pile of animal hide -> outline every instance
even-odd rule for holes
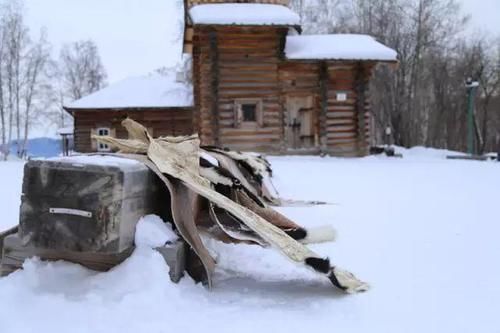
[[[130,119],[125,119],[122,123],[129,133],[129,139],[119,139],[110,137],[94,136],[95,140],[113,147],[124,157],[136,159],[148,166],[164,182],[170,193],[173,222],[178,233],[189,245],[193,254],[190,260],[196,262],[199,269],[187,269],[191,276],[211,287],[213,274],[216,263],[205,247],[200,237],[200,231],[205,231],[213,237],[226,242],[245,242],[273,248],[293,261],[306,266],[325,278],[329,279],[333,285],[348,293],[367,291],[368,285],[358,279],[352,274],[333,265],[330,260],[317,254],[303,244],[323,240],[313,236],[313,231],[302,227],[271,208],[269,204],[280,204],[279,199],[273,195],[264,182],[263,176],[271,172],[269,164],[263,157],[211,147],[201,147],[197,136],[153,138],[142,125]]]

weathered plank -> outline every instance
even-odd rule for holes
[[[66,251],[51,249],[38,248],[32,245],[24,245],[20,238],[16,233],[5,238],[3,256],[0,268],[0,276],[5,276],[21,268],[25,260],[29,258],[36,257],[48,261],[56,261],[63,260],[79,264],[93,270],[100,271],[107,271],[119,264],[129,257],[133,251],[133,247],[127,248],[117,253],[104,253],[88,252]]]

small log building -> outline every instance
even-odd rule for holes
[[[377,63],[397,63],[397,55],[395,51],[381,44],[370,36],[346,34],[337,35],[301,35],[300,17],[288,7],[288,0],[185,0],[184,52],[192,55],[194,105],[182,115],[190,116],[191,124],[182,128],[199,133],[202,144],[220,146],[238,150],[285,154],[328,154],[336,156],[365,156],[369,151],[372,122],[370,115],[369,82]],[[94,117],[113,112],[75,112],[73,108],[68,108],[75,116],[75,143],[77,151],[85,151],[89,149],[91,129],[97,125]],[[168,120],[155,111],[128,115],[152,128],[155,136],[167,133],[156,128],[168,126],[167,122],[185,121],[180,112]],[[112,130],[118,130],[117,122],[112,122]]]
[[[192,119],[193,115],[192,85],[179,82],[171,75],[162,75],[156,74],[147,76],[133,77],[126,79],[76,101],[63,108],[74,117],[74,148],[76,152],[86,153],[99,151],[104,152],[110,151],[110,147],[104,144],[100,144],[91,139],[92,135],[107,135],[119,138],[127,138],[128,134],[125,129],[121,126],[121,122],[124,118],[129,117],[140,122],[147,127],[153,136],[182,135],[188,135],[193,133]]]

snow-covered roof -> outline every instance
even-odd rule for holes
[[[152,108],[175,107],[189,107],[193,106],[193,90],[192,85],[176,81],[176,76],[172,74],[165,75],[157,74],[148,75],[128,78],[107,87],[92,94],[64,106],[68,109],[83,109],[134,108]]]
[[[332,34],[328,35],[311,35],[287,36],[285,52],[287,58],[299,60],[314,59],[349,60],[369,60],[397,62],[397,52],[390,48],[380,43],[372,37],[367,35],[349,34]]]
[[[198,25],[210,24],[213,25],[267,25],[290,26],[300,25],[300,16],[290,9],[282,5],[266,4],[225,3],[223,4],[205,4],[195,6],[190,9],[189,14],[193,24]]]
[[[57,134],[60,135],[72,135],[74,132],[74,128],[73,126],[69,126],[69,127],[60,128],[57,130]]]

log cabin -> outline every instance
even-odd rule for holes
[[[192,121],[193,113],[193,105],[192,86],[185,83],[183,79],[171,74],[169,75],[152,74],[147,76],[131,77],[112,85],[64,106],[64,109],[72,115],[74,120],[74,150],[81,153],[100,152],[110,152],[110,147],[91,139],[92,135],[107,135],[120,138],[127,138],[128,134],[121,125],[121,121],[127,117],[137,120],[146,126],[153,136],[188,135],[193,133]]]
[[[203,145],[214,145],[237,150],[263,152],[273,154],[327,154],[335,156],[363,156],[368,155],[372,133],[372,118],[370,114],[369,84],[375,68],[380,63],[397,64],[397,53],[369,36],[352,34],[301,35],[300,17],[288,7],[288,0],[184,0],[185,16],[184,39],[184,53],[192,55],[192,108],[183,114],[191,116],[191,130],[199,135]],[[90,148],[90,137],[92,133],[101,134],[93,117],[111,114],[111,110],[99,113],[80,112],[68,107],[75,116],[75,135],[76,151]],[[178,121],[174,118],[161,120],[158,113],[128,113],[134,119],[144,123],[153,130],[155,136],[166,132],[157,130],[157,126],[166,126],[167,122]],[[113,121],[111,131],[118,130]],[[156,122],[149,121],[154,114]]]

